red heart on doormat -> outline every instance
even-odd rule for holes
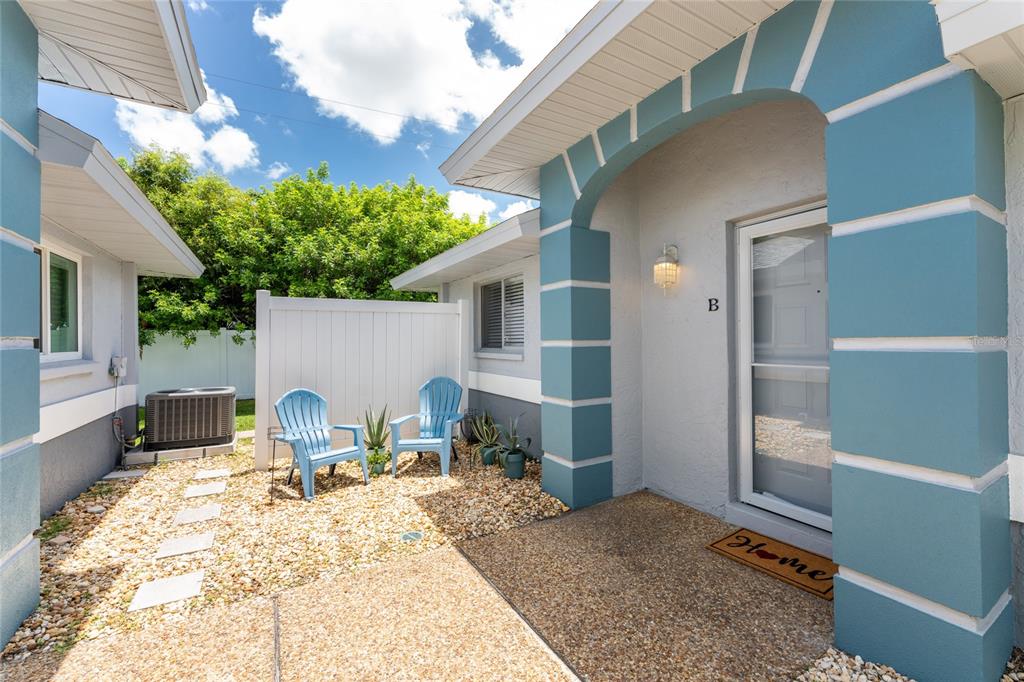
[[[766,560],[775,560],[779,558],[779,556],[770,552],[760,549],[755,551],[755,554],[759,557]]]

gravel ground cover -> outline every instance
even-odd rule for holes
[[[859,656],[853,656],[834,648],[829,648],[813,665],[809,670],[797,677],[795,682],[914,682],[909,678],[900,674],[890,667],[865,661]],[[1024,652],[1015,648],[1000,682],[1024,682]]]
[[[508,480],[497,467],[470,466],[468,456],[452,466],[450,478],[441,478],[436,456],[405,453],[400,460],[398,477],[381,476],[362,486],[357,463],[342,463],[332,478],[325,467],[317,475],[315,500],[304,502],[298,474],[290,486],[286,485],[287,457],[278,457],[273,505],[268,494],[270,474],[254,471],[251,440],[230,455],[168,463],[153,467],[143,478],[101,481],[45,522],[40,530],[42,571],[40,608],[25,622],[2,652],[6,661],[24,658],[36,652],[62,651],[77,641],[131,630],[210,606],[277,592],[324,577],[348,574],[355,570],[559,514],[567,508],[540,490],[540,464],[529,462],[524,480]],[[148,580],[176,575],[205,568],[202,596],[185,601],[129,613],[125,611],[139,585]],[[212,550],[157,560],[153,556],[163,539],[208,531],[216,533]],[[186,501],[182,495],[197,471],[230,468],[226,493]],[[220,518],[194,525],[174,526],[176,512],[215,501],[223,506]],[[401,540],[402,533],[419,530],[423,538],[414,543]]]

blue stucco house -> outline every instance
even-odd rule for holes
[[[128,3],[0,1],[0,641],[6,642],[39,601],[39,544],[33,533],[40,522],[116,466],[120,449],[112,427],[116,414],[124,420],[126,436],[134,432],[138,362],[137,281],[139,275],[196,277],[204,267],[97,139],[37,108],[38,82],[43,81],[188,113],[201,106],[206,96],[180,0],[150,0]]]
[[[472,301],[476,344],[469,375],[470,404],[502,417],[521,414],[542,456],[544,488],[576,509],[645,487],[735,523],[833,557],[840,567],[835,590],[836,645],[922,680],[997,680],[1014,643],[1023,642],[1019,601],[1024,478],[1024,98],[1024,2],[767,0],[760,2],[600,2],[440,167],[453,184],[538,199],[540,205],[395,278],[395,288],[437,292],[441,301]]]

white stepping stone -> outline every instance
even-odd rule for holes
[[[141,469],[134,469],[130,470],[123,470],[113,471],[104,476],[102,480],[109,480],[131,478],[139,478],[144,476],[147,472],[147,470]]]
[[[179,511],[174,520],[174,525],[182,525],[201,522],[218,518],[222,509],[221,505],[216,503],[210,503],[199,507],[186,509]]]
[[[206,550],[213,546],[214,532],[197,534],[168,539],[163,542],[158,549],[155,558],[159,559]]]
[[[197,472],[194,476],[194,480],[202,480],[226,477],[231,475],[230,469],[215,469],[213,470],[205,470]]]
[[[223,493],[226,489],[226,481],[219,481],[205,484],[192,485],[187,488],[184,495],[185,499]]]
[[[146,582],[140,586],[128,608],[129,612],[178,601],[197,596],[201,593],[201,588],[205,570],[199,570],[187,574]]]

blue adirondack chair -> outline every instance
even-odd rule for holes
[[[452,442],[452,432],[454,425],[462,419],[463,414],[458,411],[463,388],[455,381],[447,377],[435,377],[423,384],[419,389],[420,412],[397,419],[390,422],[392,445],[392,475],[396,476],[399,453],[404,451],[429,452],[438,452],[440,458],[441,476],[448,476]],[[419,434],[417,438],[407,439],[400,438],[400,428],[403,423],[415,418],[419,418]]]
[[[276,435],[276,439],[291,445],[293,456],[292,465],[288,480],[289,484],[296,467],[300,470],[305,500],[311,500],[314,496],[314,474],[319,467],[330,465],[333,476],[336,463],[358,459],[362,468],[364,485],[369,483],[368,470],[362,425],[331,425],[327,423],[326,399],[310,390],[300,388],[288,391],[274,404],[283,432]],[[354,436],[354,445],[340,448],[332,448],[330,430],[350,430]]]

